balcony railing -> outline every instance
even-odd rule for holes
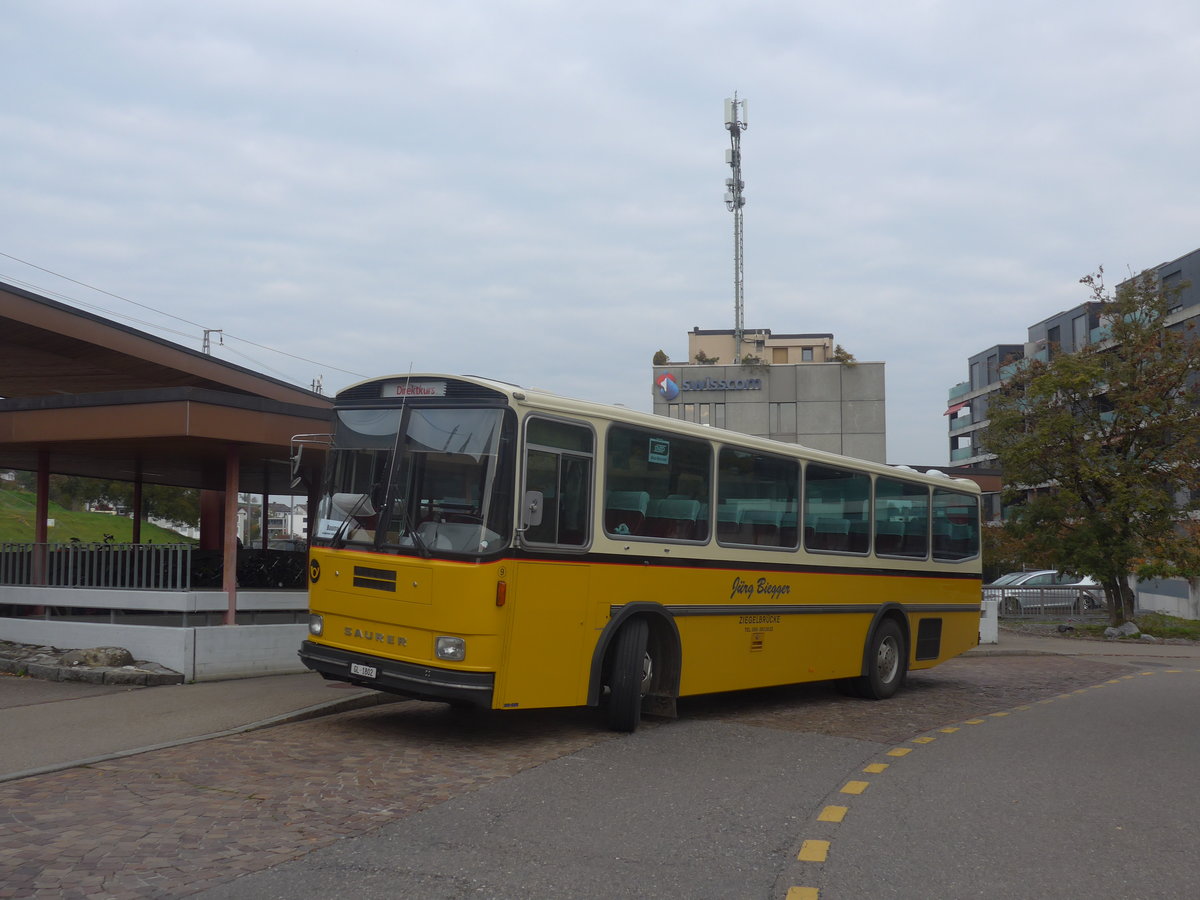
[[[220,551],[199,550],[194,544],[21,543],[0,543],[0,585],[175,591],[221,588],[223,579],[223,558]],[[238,550],[237,583],[240,588],[266,588],[303,589],[306,585],[306,555],[303,551]]]

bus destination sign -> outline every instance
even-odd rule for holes
[[[384,383],[382,390],[382,397],[446,397],[446,383],[442,381],[398,381]]]

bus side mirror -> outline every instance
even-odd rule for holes
[[[522,530],[542,524],[543,508],[543,494],[539,491],[526,491],[524,498],[522,517]]]
[[[303,452],[303,445],[295,445],[291,458],[291,479],[290,486],[293,490],[303,484],[307,487],[306,481],[303,476],[301,469],[301,464]]]

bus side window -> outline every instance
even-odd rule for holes
[[[929,494],[928,487],[900,480],[881,477],[875,483],[874,543],[876,555],[926,559],[928,551],[929,509]]]
[[[798,495],[800,467],[797,461],[733,447],[722,447],[718,457],[717,539],[719,543],[793,549],[797,546]]]
[[[868,551],[870,539],[868,516],[870,501],[870,478],[864,473],[849,471],[816,464],[808,464],[805,469],[804,514],[805,546],[807,550],[864,554]]]
[[[934,560],[957,561],[973,558],[979,554],[980,545],[978,501],[976,497],[936,487],[933,493],[933,510],[932,527]]]
[[[538,525],[529,527],[524,533],[525,542],[570,547],[584,547],[590,542],[590,532],[594,434],[586,426],[532,417],[527,424],[524,491],[539,491],[542,496],[542,519]]]
[[[707,541],[709,536],[712,450],[708,443],[675,435],[613,425],[607,435],[603,528],[608,533],[619,537],[636,536],[666,541]]]

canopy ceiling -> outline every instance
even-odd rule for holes
[[[236,444],[241,470],[241,491],[285,493],[290,480],[287,463],[292,435],[329,431],[331,399],[1,282],[0,283],[0,399],[0,468],[37,469],[39,456],[46,453],[51,473],[129,480],[222,490],[227,449]],[[320,454],[307,451],[305,459],[311,477],[320,464]]]

